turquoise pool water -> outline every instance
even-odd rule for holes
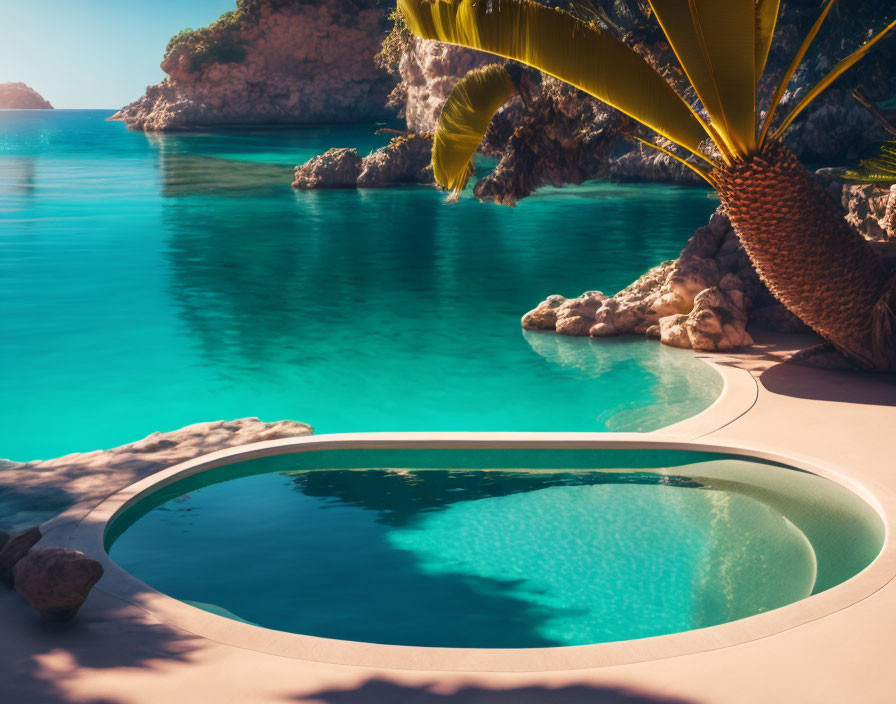
[[[635,339],[595,342],[522,332],[519,317],[550,293],[573,295],[595,288],[615,293],[654,264],[676,256],[693,229],[706,221],[716,204],[701,189],[593,184],[563,190],[546,189],[512,210],[466,198],[452,207],[430,187],[295,193],[289,186],[291,167],[332,146],[358,147],[362,154],[389,141],[370,125],[159,136],[128,132],[121,123],[104,122],[109,111],[0,111],[0,429],[0,457],[23,460],[112,446],[198,421],[249,416],[303,420],[320,432],[400,430],[650,430],[694,414],[709,405],[722,388],[720,378],[688,353]]]
[[[884,528],[879,516],[854,494],[822,477],[776,465],[708,453],[648,450],[418,450],[318,451],[245,462],[198,475],[168,487],[130,509],[110,526],[106,537],[111,557],[130,573],[160,591],[214,613],[279,630],[347,640],[425,646],[513,648],[577,645],[646,637],[711,626],[771,610],[825,590],[855,575],[872,561],[882,547]]]

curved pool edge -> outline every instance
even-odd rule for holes
[[[533,672],[580,669],[637,663],[723,648],[767,637],[826,616],[861,601],[885,585],[896,573],[896,551],[890,537],[888,516],[895,514],[896,503],[879,501],[876,494],[839,471],[795,457],[739,446],[665,439],[634,434],[496,433],[380,433],[310,436],[265,442],[222,450],[160,471],[112,495],[87,514],[70,533],[62,546],[81,551],[101,561],[107,571],[97,589],[144,609],[164,623],[216,642],[272,655],[342,665],[411,670],[484,672]],[[106,528],[122,511],[149,494],[184,477],[236,461],[291,452],[344,448],[385,448],[390,447],[480,448],[544,448],[557,447],[687,449],[743,455],[782,463],[826,477],[862,496],[880,515],[887,527],[883,549],[876,559],[858,575],[826,591],[767,613],[708,628],[636,640],[578,646],[525,649],[466,649],[384,645],[298,635],[239,622],[198,609],[152,589],[119,567],[107,554],[103,545]]]
[[[728,357],[716,354],[695,353],[696,359],[709,367],[722,378],[722,388],[717,398],[703,410],[689,417],[642,435],[652,437],[660,437],[679,440],[697,438],[719,430],[732,423],[751,410],[758,400],[759,386],[756,380],[750,372],[733,365]]]

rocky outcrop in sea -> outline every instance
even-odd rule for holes
[[[348,187],[371,188],[410,183],[432,184],[433,180],[431,161],[432,139],[431,135],[411,134],[394,137],[387,146],[374,151],[362,158],[355,149],[332,149],[295,168],[292,186],[297,189],[340,188]]]
[[[727,216],[720,207],[713,215],[707,225],[697,229],[685,246],[679,258],[656,266],[613,297],[598,291],[589,291],[574,299],[553,294],[523,316],[522,327],[532,330],[547,330],[567,335],[601,337],[635,334],[656,338],[671,346],[717,352],[731,351],[753,343],[747,327],[782,332],[809,332],[808,328],[773,297],[756,273]],[[830,173],[820,173],[819,178],[833,198],[842,203],[846,216],[866,238],[875,243],[887,263],[896,270],[896,189],[842,183],[831,178]]]
[[[0,83],[0,109],[53,109],[52,105],[33,89],[21,82],[7,82],[5,83]]]
[[[278,124],[371,121],[393,117],[396,111],[385,104],[396,80],[373,62],[388,28],[385,10],[377,0],[329,0],[323,4],[304,0],[240,0],[238,8],[201,30],[186,30],[172,38],[160,67],[169,75],[161,83],[148,87],[144,96],[120,110],[110,119],[123,121],[131,128],[148,131],[181,130],[196,126],[228,124]]]

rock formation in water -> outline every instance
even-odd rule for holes
[[[433,183],[431,164],[432,137],[428,135],[412,134],[395,137],[386,147],[375,150],[362,159],[355,149],[332,149],[295,168],[292,186],[298,189],[337,188],[351,187],[370,188],[407,183]]]
[[[48,519],[80,501],[103,497],[157,471],[210,452],[237,445],[312,434],[311,426],[293,421],[264,422],[255,417],[234,420],[199,423],[166,433],[156,432],[139,441],[111,449],[71,454],[54,459],[23,462],[0,460],[0,527],[14,529]],[[0,573],[3,568],[3,558],[0,552]]]
[[[294,172],[293,188],[303,189],[355,187],[361,168],[362,159],[355,148],[333,148],[322,154],[314,157],[302,165],[295,167]]]
[[[329,0],[320,4],[305,0],[238,0],[236,9],[203,29],[183,31],[170,40],[161,67],[169,76],[159,84],[148,87],[145,95],[109,119],[122,120],[131,128],[148,131],[180,130],[195,126],[229,124],[269,124],[359,122],[394,117],[395,110],[386,106],[387,97],[396,80],[375,65],[374,58],[388,29],[385,12],[378,0]]]
[[[8,82],[6,83],[0,83],[0,109],[53,109],[52,105],[33,89],[21,82]]]
[[[614,296],[592,291],[570,300],[558,295],[550,296],[521,319],[524,329],[549,330],[568,335],[603,337],[625,334],[639,334],[658,338],[665,344],[704,351],[730,351],[753,343],[746,326],[782,332],[808,331],[805,325],[776,301],[759,278],[724,212],[719,208],[706,226],[696,229],[677,260],[661,263]],[[832,197],[842,204],[847,217],[866,238],[876,243],[889,266],[896,270],[896,187],[885,189],[840,183],[823,172],[819,177]]]

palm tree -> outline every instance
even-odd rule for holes
[[[836,0],[828,0],[781,79],[762,120],[755,90],[768,58],[781,0],[653,0],[648,2],[702,107],[702,112],[687,103],[647,60],[599,26],[529,0],[398,0],[398,8],[413,34],[490,53],[534,67],[572,85],[627,114],[671,142],[668,149],[645,141],[693,169],[717,191],[732,223],[761,278],[780,301],[848,358],[868,369],[896,370],[896,277],[890,277],[875,250],[846,221],[836,205],[781,142],[782,135],[809,104],[896,26],[896,20],[843,60],[802,97],[784,118],[775,122],[777,108],[788,85]],[[433,145],[433,166],[437,182],[457,195],[472,174],[472,158],[495,111],[517,91],[511,66],[494,65],[468,73],[456,86],[444,108]]]

